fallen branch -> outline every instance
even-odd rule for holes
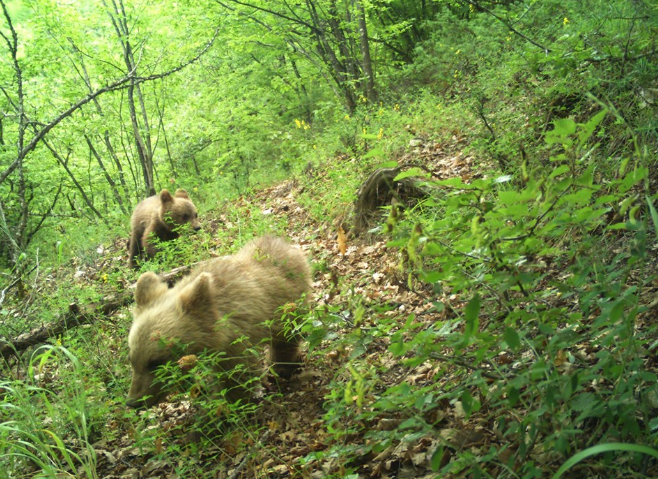
[[[118,310],[132,303],[134,299],[133,291],[135,283],[126,290],[118,294],[105,298],[99,302],[81,306],[76,303],[71,303],[66,311],[61,314],[58,320],[33,329],[20,335],[12,340],[6,341],[0,340],[0,357],[5,361],[30,347],[43,343],[66,332],[70,329],[102,317],[108,317]],[[193,265],[176,268],[167,273],[162,274],[159,276],[170,284],[190,270]]]
[[[41,326],[21,335],[10,341],[0,341],[0,355],[5,361],[11,357],[16,356],[22,351],[32,346],[45,342],[49,339],[58,336],[70,328],[84,324],[99,316],[107,316],[132,302],[133,296],[131,291],[126,291],[117,298],[106,299],[99,303],[94,303],[83,308],[81,308],[75,303],[70,304],[67,312],[61,315],[60,319],[54,322]]]

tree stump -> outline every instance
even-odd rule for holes
[[[383,168],[375,170],[359,188],[354,205],[354,222],[353,235],[357,236],[370,229],[381,215],[380,207],[390,205],[393,199],[402,204],[409,204],[411,199],[417,200],[428,195],[411,177],[397,181],[393,179],[402,171],[403,167]]]

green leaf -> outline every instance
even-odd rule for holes
[[[399,173],[394,179],[394,181],[399,181],[406,178],[411,177],[422,177],[429,178],[430,174],[417,167],[413,167],[406,171]]]
[[[405,346],[402,335],[396,332],[391,340],[391,343],[388,348],[389,352],[396,356],[402,356],[405,352]]]
[[[327,335],[327,328],[314,328],[311,332],[306,338],[309,350],[313,351],[312,350],[324,340]]]
[[[619,176],[624,176],[626,169],[627,166],[630,160],[630,158],[624,158],[620,163],[619,172]]]
[[[570,171],[570,167],[567,165],[561,165],[553,170],[553,171],[549,176],[550,179],[554,178],[566,172]]]
[[[593,194],[593,191],[589,189],[581,189],[577,190],[573,193],[563,196],[559,204],[580,205],[584,205],[590,202],[590,200]]]
[[[592,135],[597,127],[605,117],[607,113],[607,109],[605,109],[595,115],[586,123],[582,125],[582,128],[579,134],[579,146],[583,146]]]
[[[643,445],[620,443],[610,443],[606,444],[602,444],[588,448],[574,455],[562,465],[558,471],[553,475],[553,479],[558,479],[568,470],[576,464],[589,457],[606,452],[623,451],[640,453],[649,455],[655,458],[658,458],[658,451],[652,448]]]
[[[465,185],[462,180],[461,177],[457,176],[455,177],[449,178],[445,180],[441,180],[437,182],[436,183],[436,184],[444,186],[455,187],[460,187],[466,189],[471,189],[469,185]]]
[[[516,330],[510,327],[507,327],[504,332],[503,336],[505,341],[509,348],[515,351],[520,347],[520,339],[518,334]]]
[[[576,123],[573,119],[569,118],[559,119],[554,122],[554,130],[551,132],[560,135],[570,135],[576,133]]]
[[[587,187],[588,189],[592,189],[597,192],[600,188],[600,185],[594,184],[594,180],[595,164],[591,164],[591,165],[581,172],[580,176],[575,179],[575,184]]]
[[[619,189],[619,193],[624,193],[634,186],[636,184],[647,177],[648,173],[648,169],[644,167],[638,167],[627,173],[621,182]]]
[[[438,471],[441,465],[442,460],[443,460],[444,453],[444,449],[441,445],[435,449],[435,450],[432,455],[431,460],[431,467],[433,471]]]
[[[423,255],[426,256],[436,256],[440,254],[442,250],[440,246],[437,243],[433,242],[427,242],[424,247],[423,250]]]
[[[657,237],[658,235],[658,213],[655,208],[651,199],[649,196],[646,196],[646,200],[647,202],[654,227],[656,231]]]
[[[619,299],[610,310],[609,321],[613,323],[620,320],[626,308],[626,299]]]
[[[503,205],[515,205],[521,203],[521,195],[516,191],[502,191],[498,193],[499,203]]]
[[[566,142],[568,137],[576,132],[576,123],[573,119],[566,118],[554,121],[554,129],[550,131],[546,134],[545,140],[547,144],[552,144],[560,142]]]
[[[373,157],[385,156],[385,152],[384,151],[379,149],[373,148],[360,158],[365,159]]]
[[[579,395],[571,402],[571,406],[574,411],[585,412],[590,410],[597,405],[597,398],[594,394],[590,393],[584,393]]]
[[[469,302],[465,308],[464,313],[465,324],[464,333],[464,339],[470,338],[473,334],[477,332],[479,328],[479,315],[481,304],[481,300],[480,295],[476,293],[474,297]]]
[[[438,282],[441,278],[442,276],[439,272],[435,271],[429,271],[427,272],[423,271],[422,278],[424,282],[431,284]]]
[[[606,230],[617,230],[626,229],[627,227],[625,223],[615,223],[617,224],[610,225],[606,227]]]
[[[658,431],[658,418],[654,418],[649,421],[649,425],[652,432],[655,432],[657,429]]]
[[[468,390],[464,390],[463,394],[461,396],[461,401],[463,409],[467,417],[470,415],[473,410],[474,404],[475,402],[473,397],[469,391]]]

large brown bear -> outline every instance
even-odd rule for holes
[[[165,393],[161,384],[154,382],[157,367],[188,354],[195,354],[204,350],[225,353],[220,362],[222,372],[236,371],[238,365],[246,366],[241,372],[252,378],[258,359],[246,350],[268,341],[271,351],[270,358],[277,373],[288,378],[299,366],[298,336],[287,334],[282,323],[280,307],[288,303],[297,301],[309,292],[311,283],[310,269],[305,255],[282,239],[273,237],[263,237],[247,244],[235,255],[222,257],[203,262],[171,289],[153,272],[143,273],[136,284],[134,317],[128,339],[130,360],[132,367],[132,382],[127,402],[129,407],[149,407],[162,399]],[[248,392],[241,386],[245,381],[223,373],[221,387],[226,389],[230,401],[245,398]],[[165,346],[176,343],[176,348]]]
[[[189,223],[193,230],[197,231],[201,228],[195,206],[190,199],[186,191],[178,189],[173,197],[167,189],[163,189],[160,194],[149,197],[140,202],[136,207],[131,218],[131,235],[129,243],[129,264],[132,269],[137,267],[136,261],[145,251],[147,258],[152,259],[158,251],[153,241],[154,237],[161,241],[168,241],[179,237],[179,233],[175,231],[176,228]]]

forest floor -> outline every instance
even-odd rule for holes
[[[303,372],[278,387],[267,377],[255,401],[259,407],[210,439],[192,433],[198,413],[194,400],[167,401],[139,414],[157,431],[154,445],[139,442],[145,431],[137,431],[122,403],[116,404],[116,421],[107,424],[103,438],[92,445],[96,453],[98,477],[110,479],[213,477],[230,479],[347,477],[352,478],[437,478],[435,469],[448,463],[456,452],[466,450],[477,457],[494,449],[499,451],[496,463],[505,465],[518,449],[497,431],[496,417],[484,408],[477,414],[466,415],[459,401],[444,401],[423,420],[436,426],[430,436],[415,435],[373,452],[359,453],[367,442],[366,431],[389,431],[397,429],[409,416],[404,410],[373,414],[369,423],[350,424],[348,417],[363,417],[346,411],[339,425],[328,426],[328,402],[336,383],[344,384],[352,378],[348,365],[353,350],[337,341],[334,348],[328,339],[317,350],[306,351]],[[382,319],[393,323],[391,334],[406,323],[411,314],[421,330],[455,316],[455,312],[463,308],[468,298],[434,291],[400,270],[401,257],[398,248],[387,248],[387,238],[381,235],[363,235],[357,238],[340,233],[342,218],[331,218],[319,222],[297,201],[306,186],[300,180],[288,180],[231,203],[234,209],[271,217],[276,225],[284,225],[285,234],[291,242],[300,246],[316,266],[313,303],[316,310],[329,311],[342,318],[334,334],[352,334],[355,329],[369,330]],[[411,367],[403,366],[400,359],[389,352],[390,335],[371,335],[358,360],[371,364],[378,375],[373,397],[401,383],[416,388],[433,385],[433,390],[448,390],[474,367],[451,358],[451,363],[460,367],[445,368],[441,358]],[[481,176],[476,160],[460,153],[460,140],[455,138],[451,145],[421,144],[399,162],[420,161],[436,178],[460,177],[465,181]],[[57,282],[75,274],[71,281],[99,279],[109,269],[128,263],[124,238],[100,252],[93,266],[57,272]],[[547,475],[558,467],[565,458],[537,446],[529,456]],[[239,231],[229,215],[211,211],[203,218],[205,231]],[[598,347],[585,342],[578,347],[581,361],[594,363]],[[115,312],[105,324],[124,324],[129,321],[130,313],[125,307]],[[313,184],[331,183],[326,172],[314,170]],[[116,357],[125,358],[125,337],[115,339]],[[587,472],[591,477],[608,477],[605,470],[589,464]],[[552,270],[546,273],[546,280],[558,278],[562,271]],[[650,319],[651,310],[639,318],[639,325]],[[217,424],[221,424],[226,411],[217,411]],[[511,360],[503,354],[495,360],[502,364]],[[348,408],[367,408],[354,400]],[[439,440],[445,447],[437,462]],[[123,331],[120,327],[108,326],[108,331]],[[557,368],[569,368],[565,360]],[[446,308],[435,308],[438,301]],[[279,388],[282,394],[270,394]]]
[[[260,407],[247,419],[251,424],[215,438],[212,447],[194,451],[186,445],[185,425],[192,422],[195,409],[188,401],[174,403],[164,402],[154,408],[160,427],[167,432],[165,443],[148,452],[135,446],[134,434],[129,430],[110,441],[104,440],[95,445],[99,459],[99,476],[105,478],[164,478],[179,477],[177,464],[186,464],[182,469],[197,468],[200,477],[251,478],[328,477],[331,473],[341,477],[340,457],[326,457],[322,463],[313,460],[305,464],[305,459],[310,453],[326,450],[331,442],[323,421],[325,397],[329,394],[331,381],[350,376],[345,365],[350,351],[329,348],[329,354],[309,354],[303,372],[282,385],[282,394],[270,399],[260,399]],[[286,233],[291,242],[300,246],[314,262],[323,262],[326,271],[316,273],[313,286],[315,308],[349,304],[356,296],[366,305],[386,305],[386,315],[404,324],[411,313],[428,326],[444,318],[447,310],[433,313],[433,298],[421,287],[411,291],[406,276],[399,269],[400,259],[398,250],[387,248],[385,240],[377,236],[354,238],[337,234],[338,227],[329,222],[317,223],[296,200],[302,187],[296,180],[289,180],[237,201],[236,207],[260,208],[262,214],[279,216],[288,226]],[[421,438],[414,441],[390,447],[376,455],[363,455],[361,463],[348,465],[362,477],[428,478],[436,476],[430,470],[430,458],[436,446],[436,439]],[[368,345],[365,360],[385,367],[386,373],[379,378],[381,391],[404,382],[419,386],[435,379],[435,366],[424,364],[412,369],[404,368],[387,351],[389,338],[381,337]],[[473,159],[458,152],[459,140],[444,152],[436,143],[415,148],[415,157],[424,157],[424,163],[440,177],[460,176],[466,180],[478,174],[473,170]],[[463,413],[458,406],[446,404],[443,413],[441,436],[463,447],[477,447],[486,443],[482,427],[463,427]],[[397,427],[403,420],[404,410],[381,419],[371,426],[386,431]],[[361,434],[349,434],[349,424],[345,424],[344,449],[358,451],[364,440]],[[204,228],[231,228],[226,218],[205,218]],[[181,458],[164,457],[161,453],[168,443],[181,445]],[[349,307],[343,307],[344,326],[354,328]],[[441,298],[458,309],[461,305],[459,298]],[[359,327],[366,328],[373,320],[366,314]],[[119,244],[116,251],[106,251],[109,258],[123,253]],[[323,172],[315,172],[314,181],[322,181]],[[445,375],[440,381],[451,382],[451,376]]]

